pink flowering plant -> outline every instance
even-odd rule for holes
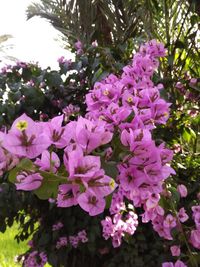
[[[124,67],[120,75],[111,74],[102,80],[95,83],[93,87],[86,95],[86,106],[87,112],[84,116],[78,115],[77,119],[70,120],[70,112],[79,114],[78,108],[71,106],[64,108],[63,112],[49,120],[41,121],[34,121],[24,113],[14,121],[9,130],[1,132],[0,163],[2,173],[9,170],[9,180],[15,184],[17,190],[29,191],[34,193],[38,198],[54,203],[59,208],[64,209],[78,205],[89,216],[103,216],[101,222],[103,239],[111,241],[114,248],[120,247],[123,241],[130,242],[130,237],[136,233],[141,224],[151,224],[153,231],[168,244],[170,252],[174,261],[164,261],[162,266],[198,266],[197,259],[195,255],[200,248],[200,214],[198,201],[196,201],[189,211],[180,205],[180,200],[186,198],[188,194],[187,187],[183,184],[176,185],[173,181],[176,172],[172,166],[173,152],[164,142],[157,141],[154,134],[159,127],[164,127],[170,116],[170,104],[160,96],[164,89],[162,83],[154,84],[153,77],[159,66],[159,58],[165,57],[166,51],[163,44],[153,40],[140,47],[139,51],[134,56],[131,63]],[[81,243],[85,243],[89,240],[84,229],[76,235],[62,236],[56,239],[55,247],[58,251],[69,245],[76,248]],[[26,267],[29,262],[34,262],[36,256],[41,258],[38,266],[43,266],[47,260],[45,255],[33,250],[24,263]],[[56,233],[63,227],[62,222],[52,226],[52,231]],[[82,50],[82,44],[78,42],[74,45],[78,50]],[[5,155],[9,155],[10,159],[8,162]]]

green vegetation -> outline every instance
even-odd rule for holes
[[[19,243],[14,239],[16,234],[18,233],[18,225],[15,223],[11,228],[7,228],[6,232],[4,233],[0,233],[0,267],[20,267],[21,265],[20,263],[16,263],[15,261],[15,257],[19,255],[24,253],[28,248],[27,241],[22,242],[22,241]],[[44,266],[46,267],[50,267],[49,263]]]
[[[160,126],[153,130],[153,136],[156,146],[166,142],[166,147],[174,151],[172,166],[176,172],[174,176],[166,180],[163,186],[164,190],[159,202],[160,206],[166,211],[166,215],[173,215],[178,227],[171,232],[173,240],[163,240],[154,232],[151,224],[139,224],[136,233],[132,236],[125,236],[123,243],[119,249],[113,248],[111,242],[106,240],[102,236],[101,220],[109,214],[107,209],[102,215],[92,217],[87,215],[80,207],[58,208],[55,203],[39,199],[32,193],[19,190],[9,182],[8,177],[12,178],[16,170],[5,171],[0,177],[0,233],[16,221],[19,223],[8,229],[4,234],[0,234],[0,267],[14,267],[23,265],[14,263],[15,256],[24,253],[28,258],[29,252],[36,251],[45,253],[51,266],[56,267],[64,266],[69,267],[103,267],[137,267],[141,266],[160,267],[162,262],[173,262],[177,259],[171,256],[170,246],[179,244],[181,248],[181,254],[179,258],[186,262],[188,267],[200,266],[200,247],[198,237],[196,239],[197,245],[193,246],[190,242],[191,233],[199,235],[199,223],[193,220],[191,207],[200,205],[200,73],[199,62],[200,56],[199,47],[200,1],[196,0],[138,0],[110,0],[106,1],[98,0],[41,0],[40,3],[31,4],[27,11],[28,18],[39,16],[46,19],[63,34],[62,37],[71,52],[75,52],[75,57],[72,61],[63,57],[59,58],[59,70],[53,70],[49,67],[43,70],[38,64],[19,62],[12,67],[7,66],[0,71],[0,127],[3,131],[10,128],[13,121],[23,113],[38,121],[46,121],[62,113],[63,108],[70,120],[74,120],[76,115],[68,116],[66,107],[72,104],[80,108],[80,113],[83,117],[86,111],[85,96],[93,87],[95,82],[100,81],[111,73],[121,75],[124,66],[131,63],[131,59],[133,52],[137,51],[140,44],[152,39],[162,42],[167,50],[166,58],[160,59],[160,66],[157,72],[153,75],[152,80],[156,85],[163,84],[164,89],[159,91],[163,99],[171,103],[171,111],[169,119],[165,126]],[[74,250],[70,245],[65,248],[56,249],[56,245],[60,238],[72,236],[82,229],[87,229],[88,242]],[[188,193],[183,199],[177,191],[177,185],[186,186]],[[62,222],[63,227],[58,231],[52,231],[52,226]],[[179,217],[181,211],[190,217],[182,223]],[[26,243],[33,238],[34,247],[30,251]],[[149,108],[144,100],[144,117]],[[144,209],[137,208],[139,219]],[[16,234],[20,241],[20,245],[13,239]],[[153,101],[157,99],[156,93],[152,98],[146,97]],[[100,155],[101,150],[97,150],[93,155]],[[62,152],[58,153],[63,164]],[[115,148],[115,155],[119,155],[119,150]],[[0,37],[0,54],[1,52],[1,35]],[[77,42],[82,49],[77,48]],[[134,118],[129,116],[128,121]],[[123,151],[120,156],[125,156]],[[66,171],[64,167],[62,173]]]
[[[0,266],[3,267],[16,267],[21,265],[17,263],[14,263],[14,259],[16,256],[21,254],[28,249],[27,242],[27,241],[22,242],[21,241],[19,245],[16,240],[14,238],[18,231],[18,226],[19,225],[15,224],[11,227],[13,228],[8,228],[5,233],[0,233],[0,252],[1,250],[0,257]]]

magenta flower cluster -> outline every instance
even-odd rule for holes
[[[184,264],[181,260],[177,260],[174,265],[173,262],[166,262],[162,264],[162,267],[186,267],[188,266]]]
[[[87,234],[85,230],[84,230],[77,232],[77,235],[71,235],[68,237],[64,236],[60,237],[56,244],[56,248],[59,249],[63,247],[66,247],[69,243],[72,247],[77,248],[80,243],[84,243],[88,242]]]
[[[13,168],[19,161],[19,159],[14,155],[10,153],[1,147],[0,148],[0,176],[2,176],[4,172],[9,170]]]
[[[63,226],[64,226],[62,222],[58,222],[52,226],[52,231],[57,231],[63,228]]]
[[[113,133],[107,130],[103,121],[93,121],[81,117],[76,121],[70,122],[62,127],[63,119],[63,115],[54,118],[48,122],[35,122],[24,114],[16,119],[8,133],[3,135],[2,147],[16,156],[34,159],[34,163],[38,170],[26,170],[19,172],[16,178],[16,186],[18,190],[24,190],[28,191],[35,190],[41,186],[43,178],[42,171],[51,172],[56,174],[61,164],[57,153],[47,149],[53,146],[57,149],[62,149],[63,153],[63,161],[68,177],[66,177],[66,183],[62,183],[59,187],[58,191],[57,204],[60,207],[69,207],[78,204],[92,216],[102,213],[105,207],[105,197],[111,193],[115,188],[115,183],[113,179],[105,174],[105,172],[101,167],[100,157],[92,155],[90,153],[100,146],[109,143],[112,139]]]
[[[47,262],[47,257],[45,253],[43,252],[34,251],[30,253],[26,259],[25,259],[23,263],[24,265],[24,267],[43,267]]]
[[[65,116],[64,120],[67,121],[69,120],[70,116],[74,116],[79,113],[80,109],[78,106],[75,106],[71,104],[69,104],[69,105],[65,107],[62,111]]]
[[[165,55],[165,50],[163,45],[158,43],[153,40],[140,48],[140,52],[135,54],[131,65],[125,66],[123,69],[122,75],[118,77],[112,74],[101,82],[97,82],[94,87],[86,96],[86,101],[89,112],[87,116],[96,119],[100,119],[106,122],[108,127],[112,129],[117,126],[121,131],[124,129],[128,130],[144,129],[152,130],[156,124],[165,124],[169,116],[169,108],[170,104],[165,102],[160,96],[159,90],[163,88],[162,83],[155,86],[151,79],[155,70],[156,70],[159,64],[157,57],[161,57]],[[133,119],[126,120],[129,116]]]
[[[18,157],[13,154],[10,153],[1,146],[1,144],[3,141],[4,137],[4,133],[0,131],[0,176],[2,176],[4,172],[9,170],[16,166],[19,161]]]
[[[193,246],[198,249],[200,249],[200,206],[193,206],[192,209],[193,213],[193,217],[195,224],[196,229],[192,230],[191,232],[190,241]]]
[[[87,113],[85,117],[80,117],[75,121],[68,121],[70,115],[79,111],[77,107],[69,106],[64,109],[62,114],[46,122],[35,122],[25,114],[16,119],[8,133],[0,133],[0,173],[10,168],[5,155],[10,155],[14,159],[12,165],[17,165],[19,160],[25,158],[32,161],[32,167],[20,170],[19,165],[15,183],[18,190],[32,191],[40,189],[48,182],[47,174],[49,174],[49,188],[51,188],[51,182],[56,180],[58,184],[58,192],[55,201],[58,207],[65,208],[78,205],[91,216],[95,216],[104,212],[111,194],[110,214],[102,222],[104,239],[111,238],[114,247],[120,246],[123,237],[128,234],[133,235],[137,228],[138,222],[138,216],[135,208],[142,208],[143,212],[141,216],[143,223],[151,222],[155,231],[162,237],[168,240],[172,240],[172,229],[177,228],[189,218],[185,210],[181,208],[176,215],[171,212],[166,213],[160,204],[160,198],[166,194],[165,185],[165,180],[176,172],[169,166],[174,153],[162,143],[157,145],[152,136],[152,131],[160,124],[165,124],[169,116],[169,104],[160,97],[160,90],[164,88],[162,84],[155,85],[151,79],[159,64],[158,57],[164,57],[166,52],[163,45],[153,40],[140,47],[139,52],[135,54],[130,65],[124,67],[121,75],[117,76],[111,74],[102,81],[95,83],[94,87],[86,96]],[[200,210],[197,206],[192,208],[196,228],[191,232],[190,243],[196,248],[200,249]],[[58,249],[70,243],[75,248],[79,242],[87,242],[86,232],[80,231],[77,236],[61,237],[58,241],[56,246]],[[187,196],[187,188],[180,184],[177,190],[182,198]],[[179,260],[174,264],[170,262],[162,264],[165,266],[187,266]],[[107,173],[106,164],[115,170],[116,175],[112,177]],[[77,41],[74,48],[81,53],[83,48],[81,42]],[[180,254],[176,247],[171,249],[174,256]],[[53,231],[59,230],[63,225],[53,225]],[[61,58],[58,62],[62,63],[65,59]]]
[[[114,247],[118,247],[121,245],[122,239],[125,235],[126,234],[133,235],[135,232],[138,225],[138,217],[136,213],[132,211],[129,211],[124,218],[122,215],[122,214],[119,213],[114,215],[113,218],[112,218],[108,216],[101,222],[103,227],[103,236],[106,240],[111,237],[112,239],[113,248]]]

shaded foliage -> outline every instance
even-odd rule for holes
[[[199,128],[200,123],[199,106],[199,79],[200,75],[199,62],[198,32],[199,20],[198,14],[199,10],[198,1],[173,1],[169,0],[159,1],[154,0],[132,1],[102,1],[98,0],[94,1],[51,1],[43,0],[41,5],[34,4],[28,9],[29,18],[36,15],[47,19],[61,32],[67,37],[73,51],[75,51],[73,44],[75,40],[80,39],[83,43],[83,53],[76,56],[75,62],[60,60],[60,70],[42,69],[37,65],[22,63],[4,70],[0,75],[0,127],[9,127],[14,119],[25,112],[35,120],[45,120],[59,114],[65,106],[71,103],[80,106],[82,115],[85,111],[84,96],[95,82],[102,79],[112,72],[118,74],[125,64],[129,62],[132,53],[142,41],[152,37],[164,42],[168,52],[167,58],[162,60],[161,65],[157,73],[153,78],[156,83],[162,82],[166,88],[160,93],[172,103],[171,116],[166,126],[157,128],[155,135],[157,142],[164,141],[176,151],[173,164],[177,174],[173,179],[169,180],[167,186],[171,187],[173,192],[179,182],[185,184],[189,190],[189,195],[187,199],[178,199],[175,193],[163,205],[169,206],[171,199],[179,207],[185,206],[190,207],[198,202],[200,164],[199,157],[200,153]],[[139,227],[134,236],[124,242],[120,249],[113,249],[110,242],[105,242],[101,236],[100,221],[103,215],[96,218],[89,217],[78,207],[67,209],[59,209],[53,204],[37,199],[33,194],[22,192],[16,192],[14,186],[7,181],[7,173],[1,178],[0,206],[0,231],[4,232],[7,225],[11,226],[14,220],[20,222],[21,229],[17,237],[18,241],[27,239],[34,233],[33,240],[35,248],[47,252],[49,262],[54,266],[137,266],[160,266],[162,261],[170,259],[169,251],[170,241],[162,242],[152,231],[150,225]],[[62,235],[72,235],[85,227],[90,241],[76,249],[69,247],[58,252],[55,247],[56,241]],[[60,220],[65,226],[58,232],[52,232],[52,225]],[[95,39],[100,44],[95,48],[91,44]],[[182,89],[175,87],[178,81],[183,85]],[[190,83],[192,77],[197,78],[197,83]],[[180,238],[174,232],[175,238]],[[196,252],[197,261],[199,256]]]

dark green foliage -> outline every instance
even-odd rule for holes
[[[154,0],[146,1],[82,1],[51,1],[43,0],[41,5],[35,5],[29,8],[29,18],[35,14],[46,18],[67,37],[74,52],[73,42],[78,39],[84,41],[83,54],[76,57],[75,61],[62,63],[58,71],[48,69],[41,69],[38,65],[28,64],[15,66],[8,71],[0,73],[0,126],[9,128],[15,118],[25,112],[35,120],[45,120],[59,114],[66,105],[71,104],[78,105],[81,109],[81,114],[85,114],[84,96],[96,81],[103,79],[109,73],[119,74],[125,64],[129,63],[133,51],[146,39],[155,38],[165,43],[168,53],[167,57],[161,61],[161,66],[153,78],[156,83],[163,83],[165,88],[161,92],[162,96],[172,103],[171,110],[171,115],[167,125],[157,128],[154,134],[158,143],[165,141],[170,148],[174,148],[177,152],[173,161],[173,166],[176,171],[176,176],[166,182],[172,197],[162,199],[160,204],[170,211],[172,201],[177,208],[187,207],[188,209],[197,202],[197,195],[200,191],[199,175],[200,171],[200,144],[199,85],[200,79],[199,56],[197,32],[199,22],[198,11],[198,1],[173,1],[169,0],[161,1]],[[150,224],[139,226],[134,236],[126,239],[120,248],[113,249],[110,241],[106,241],[102,238],[100,221],[106,214],[93,218],[89,216],[79,207],[63,209],[55,207],[55,204],[40,200],[32,194],[24,192],[16,191],[14,186],[8,182],[8,173],[0,178],[0,231],[4,232],[7,226],[12,226],[14,219],[20,223],[20,232],[16,237],[18,241],[28,239],[32,233],[35,249],[47,252],[49,263],[53,266],[62,266],[113,267],[120,266],[124,267],[161,266],[161,262],[172,259],[169,252],[170,241],[163,241],[154,233]],[[85,228],[89,238],[89,242],[75,249],[69,246],[65,249],[57,250],[55,245],[59,237],[72,235]],[[180,199],[175,189],[178,183],[185,184],[189,189],[189,195],[187,199]],[[52,232],[52,225],[60,221],[65,225],[60,231]],[[182,82],[184,86],[184,92],[175,87],[177,82]],[[198,79],[196,84],[189,83],[191,76]],[[98,40],[99,46],[94,47],[90,44],[93,40]],[[193,221],[189,221],[187,227],[191,226]],[[176,238],[182,238],[173,233]],[[111,13],[111,6],[115,9]]]

